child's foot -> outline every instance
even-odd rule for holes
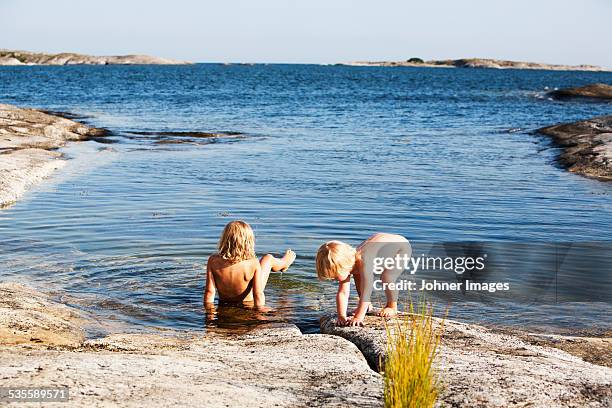
[[[288,249],[282,259],[282,260],[286,266],[279,271],[284,272],[292,265],[296,258],[296,253],[290,249]]]
[[[378,315],[382,317],[395,317],[397,314],[397,310],[394,308],[390,307],[386,307],[380,311]]]
[[[368,306],[368,311],[367,309],[366,314],[372,313],[373,311],[373,305],[371,304],[369,305]],[[359,307],[357,307],[353,309],[353,310],[350,314],[352,317],[357,312],[358,308]]]

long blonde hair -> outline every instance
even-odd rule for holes
[[[224,259],[233,263],[237,263],[247,259],[251,259],[255,257],[255,240],[253,231],[249,224],[240,220],[228,222],[221,235],[218,245],[218,254]]]

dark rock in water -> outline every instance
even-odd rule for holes
[[[600,100],[607,100],[612,101],[612,86],[600,83],[596,83],[580,87],[571,88],[556,90],[548,93],[548,95],[556,99],[562,100],[569,99],[582,98]]]
[[[90,139],[98,143],[103,144],[114,144],[118,142],[117,140],[107,138],[106,136],[110,135],[110,132],[100,137],[94,137]]]
[[[155,140],[154,144],[162,145],[171,144],[206,144],[215,143],[221,139],[229,139],[229,140],[246,137],[243,133],[232,131],[209,132],[187,131],[128,131],[123,133],[131,135],[146,136],[148,137],[142,139]],[[136,138],[134,137],[126,136],[129,138]]]
[[[564,152],[558,158],[559,162],[570,171],[580,174],[605,180],[612,180],[612,114],[587,120],[541,128],[537,132],[551,137],[558,145],[564,148]]]
[[[40,111],[53,116],[57,116],[68,119],[73,120],[77,120],[88,119],[92,118],[92,116],[77,114],[70,112],[61,111],[45,110],[40,110]]]
[[[203,132],[181,131],[162,131],[158,132],[150,131],[129,131],[125,133],[136,135],[151,136],[169,136],[174,137],[197,138],[211,138],[228,137],[243,136],[243,134],[239,132],[232,131],[210,132]]]

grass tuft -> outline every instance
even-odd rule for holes
[[[410,313],[398,318],[396,322],[386,326],[387,334],[387,343],[386,356],[384,362],[384,400],[386,408],[422,408],[433,407],[439,393],[440,389],[437,373],[433,363],[438,351],[442,334],[444,329],[444,320],[440,323],[434,322],[432,307],[428,307],[425,302],[421,303],[416,311],[410,303]]]

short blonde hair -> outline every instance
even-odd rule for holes
[[[329,241],[319,247],[316,257],[316,268],[318,277],[322,280],[327,279],[336,279],[340,273],[349,273],[355,265],[355,249],[345,243],[338,241]]]
[[[239,220],[228,223],[225,227],[218,243],[218,254],[224,259],[234,263],[240,262],[244,260],[255,258],[255,240],[253,231],[249,224],[243,221]]]

